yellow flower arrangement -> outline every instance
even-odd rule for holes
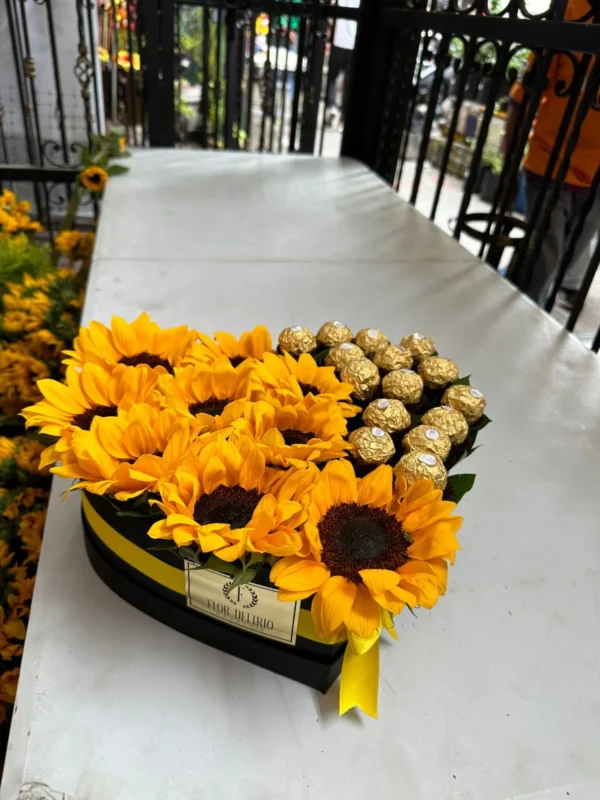
[[[65,382],[47,378],[39,380],[40,401],[22,411],[28,425],[54,441],[42,455],[36,440],[0,447],[23,474],[35,469],[36,464],[74,482],[70,488],[87,491],[84,514],[117,508],[145,519],[149,552],[165,548],[186,561],[188,569],[217,571],[237,586],[261,574],[282,603],[303,603],[311,624],[301,634],[331,648],[347,641],[342,674],[341,713],[356,704],[375,716],[378,640],[385,629],[395,639],[394,618],[405,609],[432,608],[446,591],[448,569],[460,547],[456,536],[462,522],[455,503],[473,484],[473,475],[449,477],[445,466],[468,454],[486,418],[471,421],[468,436],[440,455],[429,447],[440,438],[438,429],[418,424],[424,411],[437,406],[434,417],[443,428],[442,391],[431,390],[408,410],[394,397],[401,426],[385,428],[392,419],[380,380],[369,387],[341,380],[335,367],[323,366],[328,350],[322,346],[310,353],[300,351],[318,340],[303,328],[291,328],[273,353],[273,338],[263,325],[239,336],[219,331],[212,339],[185,326],[162,329],[144,313],[131,323],[114,316],[109,327],[96,321],[81,329],[64,356]],[[28,511],[25,497],[0,502],[4,517],[16,526],[26,563],[40,551],[42,516],[34,495]],[[9,607],[14,614],[27,605],[27,575],[17,575]],[[56,353],[59,344],[35,332],[26,335],[19,343]],[[396,451],[409,429],[425,437],[422,452],[412,442],[406,457]],[[81,240],[66,233],[59,247],[74,253]],[[369,411],[369,424],[360,418],[374,396],[377,402]],[[39,287],[29,287],[28,292],[11,292],[11,296],[26,298]],[[478,411],[486,403],[478,392]],[[349,670],[361,680],[347,680]],[[374,363],[368,378],[379,373]]]

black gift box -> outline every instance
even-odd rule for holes
[[[345,644],[327,645],[298,634],[294,645],[284,644],[225,623],[189,607],[186,595],[171,589],[150,577],[127,560],[129,552],[139,547],[149,556],[182,572],[182,582],[185,569],[183,560],[169,550],[148,550],[156,543],[146,534],[154,520],[120,515],[114,504],[101,496],[85,493],[82,515],[87,553],[94,570],[109,587],[127,602],[163,623],[189,636],[230,654],[319,690],[324,693],[340,674]],[[94,511],[118,536],[112,538],[103,536],[99,526],[93,527]],[[259,586],[270,587],[269,568],[263,567],[252,581]],[[311,599],[302,601],[300,613],[309,611]],[[121,537],[128,541],[121,547],[115,546],[115,540]],[[86,502],[93,511],[86,515]]]

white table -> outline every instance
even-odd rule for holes
[[[431,613],[403,614],[399,623],[401,642],[382,647],[379,722],[353,712],[338,719],[336,687],[324,696],[180,635],[126,604],[101,583],[86,561],[77,498],[61,503],[62,482],[54,486],[0,799],[13,800],[27,781],[47,784],[58,798],[85,800],[296,800],[311,798],[410,800],[597,800],[600,796],[600,689],[598,492],[600,480],[600,365],[596,357],[510,286],[418,214],[359,164],[346,161],[147,150],[134,156],[130,175],[110,181],[104,206],[84,317],[108,322],[112,312],[130,318],[147,309],[163,326],[187,322],[207,331],[231,329],[238,333],[264,321],[276,333],[288,323],[317,327],[324,319],[343,318],[354,328],[379,325],[395,340],[416,329],[431,335],[487,395],[493,424],[481,435],[483,446],[467,464],[478,473],[476,489],[462,502],[465,524],[448,594]]]

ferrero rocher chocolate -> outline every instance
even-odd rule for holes
[[[316,335],[317,342],[324,347],[334,347],[345,342],[350,342],[353,335],[351,329],[347,327],[344,323],[336,320],[327,322],[322,325]]]
[[[419,402],[422,396],[424,386],[422,378],[415,372],[409,369],[399,369],[388,373],[382,380],[382,390],[385,397],[401,400],[406,405],[411,405]]]
[[[469,425],[475,424],[481,417],[484,411],[486,404],[486,400],[480,391],[469,386],[463,385],[456,385],[448,387],[442,398],[442,403],[450,406],[461,413],[465,418]]]
[[[339,370],[348,363],[353,360],[366,357],[364,353],[356,344],[345,342],[332,348],[327,355],[325,359],[325,365],[332,366]]]
[[[401,400],[382,398],[371,402],[364,411],[363,416],[363,421],[366,425],[379,427],[389,433],[393,433],[404,430],[410,427],[411,421],[411,416]]]
[[[443,406],[431,409],[424,414],[422,418],[422,424],[426,425],[430,425],[446,432],[453,446],[454,445],[459,445],[463,443],[467,437],[469,428],[464,416],[450,406]]]
[[[386,431],[376,425],[372,427],[362,427],[352,432],[349,436],[349,442],[355,447],[354,456],[357,461],[365,464],[376,465],[386,463],[395,453],[395,448],[391,437]]]
[[[368,329],[362,329],[356,334],[355,343],[364,351],[366,356],[369,357],[373,356],[377,351],[389,344],[388,338],[379,330],[370,328]]]
[[[417,361],[430,357],[435,353],[435,344],[431,339],[419,333],[414,333],[404,337],[401,341],[400,344],[406,348]]]
[[[403,444],[405,452],[418,451],[432,452],[436,455],[443,461],[448,457],[451,447],[451,442],[447,434],[443,430],[427,425],[421,424],[410,430],[403,440]]]
[[[424,452],[415,450],[408,453],[401,458],[394,471],[398,474],[404,476],[408,484],[410,485],[420,480],[429,479],[433,482],[434,487],[438,489],[445,489],[447,482],[447,472],[439,457],[430,452]]]
[[[441,389],[456,380],[459,376],[458,366],[453,361],[436,356],[432,356],[421,361],[417,368],[419,375],[423,378],[424,384],[427,389]]]
[[[278,342],[281,350],[288,352],[292,355],[298,356],[304,353],[311,353],[316,349],[317,345],[316,339],[312,332],[306,328],[299,326],[285,328],[280,334]]]
[[[367,358],[353,359],[343,366],[340,372],[340,377],[342,381],[350,383],[353,387],[353,394],[360,400],[369,400],[373,395],[380,382],[380,377],[378,368]]]
[[[409,368],[413,367],[413,357],[405,347],[398,345],[387,345],[376,352],[373,358],[374,363],[382,370],[388,372],[396,369]]]

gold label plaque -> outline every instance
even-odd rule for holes
[[[187,603],[188,607],[226,623],[258,635],[295,646],[300,602],[282,602],[277,599],[277,589],[249,583],[231,589],[233,579],[218,572],[207,569],[197,569],[192,562],[186,562],[185,566]]]

